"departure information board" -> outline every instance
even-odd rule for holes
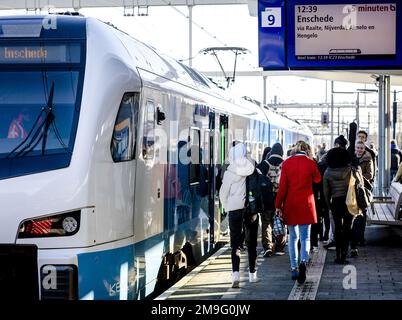
[[[279,1],[273,6],[273,1],[260,0],[259,14],[260,30],[260,66],[267,70],[272,69],[395,69],[402,68],[402,52],[401,48],[402,40],[402,22],[396,18],[402,16],[401,3],[390,1],[367,0],[357,1],[353,0],[345,1],[326,0],[322,1],[287,0]],[[271,37],[280,33],[282,37],[276,37],[276,48],[267,45],[264,37]],[[280,64],[276,61],[271,61],[267,55],[275,57],[277,48],[284,55]],[[282,10],[281,27],[271,22],[278,19],[280,11]]]

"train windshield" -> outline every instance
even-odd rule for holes
[[[67,167],[70,163],[78,120],[82,90],[83,70],[80,60],[80,46],[70,46],[62,45],[58,50],[56,45],[48,46],[32,46],[26,47],[8,46],[4,48],[0,45],[0,108],[0,179]]]
[[[0,71],[0,158],[9,158],[28,157],[68,152],[71,138],[76,99],[77,101],[78,71]]]

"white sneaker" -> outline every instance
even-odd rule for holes
[[[239,288],[240,279],[240,275],[239,272],[233,272],[232,275],[232,288]]]
[[[249,282],[254,283],[254,282],[258,282],[260,280],[257,277],[257,271],[256,271],[252,273],[250,271],[249,274]]]

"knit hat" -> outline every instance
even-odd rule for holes
[[[272,147],[271,152],[270,150],[270,155],[278,155],[282,157],[283,155],[284,154],[282,145],[279,143],[275,143]]]
[[[332,149],[328,151],[326,158],[327,164],[329,168],[340,168],[345,167],[350,164],[352,159],[350,154],[346,149],[340,148],[332,148]]]
[[[269,147],[265,147],[263,152],[263,156],[262,158],[263,160],[267,159],[268,155],[271,151],[271,147],[267,146]]]
[[[348,142],[344,136],[342,135],[340,135],[340,136],[336,138],[334,142],[335,144],[339,144],[342,148],[346,148],[346,146],[348,143]]]

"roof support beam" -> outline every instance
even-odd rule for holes
[[[1,0],[0,5],[0,10],[11,10],[22,9],[31,10],[51,8],[72,8],[76,9],[85,8],[110,7],[125,7],[129,6],[131,7],[136,6],[140,7],[163,6],[178,6],[211,5],[227,5],[248,4],[248,0],[106,0],[108,1],[100,0]]]

